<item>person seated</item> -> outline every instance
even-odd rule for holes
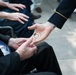
[[[0,75],[62,75],[62,73],[57,60],[56,56],[52,47],[53,46],[51,46],[45,42],[42,42],[35,45],[34,44],[32,45],[31,43],[33,38],[32,37],[28,38],[13,38],[7,37],[4,35],[0,34],[0,41],[3,41],[1,42],[0,43]],[[3,43],[7,45],[4,45],[5,48],[1,49],[3,48],[1,48],[1,44],[3,45]],[[30,72],[34,70],[32,69],[36,69],[36,71],[37,72],[33,73]],[[7,51],[10,53],[6,54],[6,52]],[[4,49],[4,53],[3,50],[3,49]],[[7,46],[8,48],[6,48]],[[9,50],[7,49],[9,48]]]
[[[0,26],[11,26],[14,30],[15,33],[17,37],[29,37],[33,34],[33,30],[28,30],[28,28],[27,27],[32,25],[33,23],[32,18],[31,20],[30,15],[29,6],[32,4],[28,1],[30,0],[27,0],[29,3],[27,7],[26,3],[27,4],[26,0],[20,0],[21,1],[17,0],[9,0],[9,2],[5,2],[2,0],[0,0],[0,12],[1,10],[0,15]],[[5,32],[9,33],[8,30],[3,30],[5,31],[0,31],[0,33],[5,34]]]
[[[42,16],[40,15],[36,15],[32,13],[31,6],[33,4],[32,0],[9,0],[11,4],[12,3],[20,3],[25,5],[29,13],[30,13],[30,17],[34,23],[35,18],[36,19],[38,19]]]

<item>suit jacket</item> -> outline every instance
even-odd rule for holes
[[[12,53],[5,56],[3,56],[3,54],[0,49],[0,75],[12,75],[12,74],[16,72],[14,71],[18,71],[20,63],[20,58],[18,54],[19,53],[13,52]],[[0,35],[0,40],[1,40],[7,44],[10,37],[7,37],[1,34]]]
[[[56,10],[58,12],[63,15],[64,16],[62,16],[55,12],[49,19],[48,21],[54,24],[56,27],[61,28],[62,28],[62,27],[66,21],[70,16],[76,7],[76,0],[61,0],[61,1]],[[62,17],[65,16],[67,18]]]

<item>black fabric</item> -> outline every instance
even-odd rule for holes
[[[56,11],[60,13],[66,17],[68,18],[66,20],[63,16],[62,18],[59,14],[54,13],[52,16],[53,17],[50,17],[48,21],[54,24],[56,27],[61,28],[63,27],[63,25],[70,16],[76,7],[76,0],[61,0],[61,1],[56,10]]]
[[[19,57],[18,53],[14,52],[12,52],[9,54],[5,56],[2,56],[1,52],[0,55],[1,53],[0,57],[1,55],[0,60],[0,75],[15,75],[13,74],[18,75],[23,75],[21,74],[26,75],[30,75],[30,71],[32,71],[35,67],[37,69],[36,73],[31,74],[34,75],[35,74],[39,75],[43,74],[46,75],[50,75],[48,74],[53,75],[59,74],[57,75],[62,75],[62,72],[61,71],[56,57],[52,47],[46,43],[44,42],[37,44],[37,49],[38,47],[37,52],[38,53],[34,55],[30,58],[23,61],[20,61],[20,57]],[[54,74],[50,73],[48,72],[52,72],[56,74]],[[47,73],[45,73],[46,71]],[[43,73],[40,73],[41,72]]]
[[[20,0],[16,1],[14,0],[16,4],[17,3],[21,3],[25,5],[27,4],[28,5],[24,10],[20,9],[19,12],[24,14],[28,16],[29,16],[28,22],[26,22],[23,24],[19,23],[21,22],[8,20],[6,19],[0,20],[0,26],[10,26],[14,29],[14,33],[15,33],[17,37],[30,37],[33,33],[35,31],[31,30],[30,30],[26,27],[33,25],[33,22],[30,17],[30,10],[29,12],[30,8],[29,10],[31,4],[31,0],[22,0],[18,1]],[[5,9],[1,10],[7,12],[13,13],[11,12],[17,12],[8,8]],[[0,33],[5,34],[5,31],[7,35],[9,32],[9,30],[0,30]],[[13,0],[12,1],[14,4]],[[28,4],[29,1],[29,6]],[[11,2],[11,1],[10,0],[10,2]]]
[[[7,44],[8,44],[8,42],[10,38],[9,36],[6,36],[2,34],[0,34],[0,40]]]
[[[29,59],[25,60],[26,61],[21,62],[21,65],[18,72],[17,73],[19,72],[19,74],[27,74],[28,73],[35,68],[37,69],[36,73],[41,72],[52,72],[57,74],[62,75],[61,69],[60,68],[56,57],[52,47],[46,43],[44,42],[41,43],[37,45],[38,51],[37,49],[37,54],[33,56]]]
[[[3,54],[0,48],[0,57],[4,55]]]
[[[36,73],[26,74],[19,74],[22,75],[59,75],[51,72],[38,72],[40,73]]]
[[[9,0],[10,3],[19,3],[24,4],[29,12],[30,14],[31,11],[30,6],[31,8],[32,1],[30,0]]]
[[[10,54],[5,56],[1,56],[0,59],[0,75],[13,75],[11,74],[18,70],[20,64],[20,60],[19,55],[15,52],[14,52]]]

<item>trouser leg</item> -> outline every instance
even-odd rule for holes
[[[35,68],[37,69],[37,72],[44,72],[48,71],[49,72],[53,72],[57,74],[62,75],[58,62],[52,47],[48,45],[48,44],[43,42],[43,43],[37,45],[38,49],[37,52],[38,50],[37,54],[30,58],[31,59],[26,60],[23,62],[22,63],[20,69],[21,67],[20,72],[21,73],[28,73]]]
[[[33,20],[32,22],[31,17],[30,19],[29,17],[28,22],[26,22],[23,24],[22,24],[17,21],[13,21],[4,19],[5,20],[0,20],[0,26],[10,26],[14,29],[14,33],[15,33],[17,37],[29,37],[33,34],[33,30],[29,30],[28,27],[29,26],[33,25]],[[21,3],[25,5],[27,4],[27,8],[26,8],[22,10],[21,8],[19,12],[24,14],[30,17],[30,13],[30,9],[29,9],[31,4],[32,4],[31,0],[20,0],[21,1],[19,2],[19,0],[15,0],[11,1],[14,3]],[[6,30],[0,30],[0,33],[5,34],[9,34],[8,35],[10,34],[9,30],[5,29]],[[3,11],[13,13],[11,12],[16,12],[16,11],[9,9],[5,8],[4,10],[3,8]],[[28,3],[29,3],[29,4],[28,5]],[[5,33],[5,32],[6,32],[7,33]]]
[[[32,1],[30,0],[19,0],[19,3],[24,4],[29,12],[30,13],[31,13],[31,9]]]
[[[59,66],[59,63],[58,63],[57,59],[53,49],[50,45],[48,45],[47,43],[44,43],[44,42],[41,43],[42,44],[42,46],[39,46],[40,50],[43,52],[40,52],[40,54],[37,56],[40,59],[37,61],[39,63],[41,64],[37,66],[38,71],[49,71],[49,72],[53,72],[60,75],[62,75],[61,71]],[[40,54],[42,55],[40,58]],[[42,51],[43,50],[43,51]],[[39,60],[40,60],[40,61]],[[42,60],[42,61],[41,61]],[[39,62],[38,61],[39,61]],[[42,63],[43,62],[43,63]],[[41,66],[42,65],[42,66]]]
[[[50,72],[41,72],[37,73],[33,73],[25,74],[20,74],[21,75],[58,75],[58,74]],[[14,75],[18,75],[18,74],[14,74]]]
[[[37,73],[27,74],[24,75],[58,75],[58,74],[50,72],[41,72]]]

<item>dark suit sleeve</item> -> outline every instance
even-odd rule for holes
[[[14,71],[18,71],[20,63],[20,59],[19,55],[15,52],[12,52],[12,53],[6,56],[0,57],[0,75],[12,75],[12,74],[16,72]]]
[[[0,34],[0,40],[7,44],[8,44],[8,42],[10,38],[9,36],[6,36],[2,34]]]
[[[56,11],[59,12],[57,13],[56,12],[49,19],[48,21],[54,24],[55,26],[59,28],[62,28],[62,26],[64,25],[65,22],[66,22],[66,20],[69,18],[73,11],[73,12],[76,6],[76,0],[63,0],[60,3],[57,8]],[[62,14],[63,16],[59,15]],[[60,13],[60,14],[57,14]],[[63,18],[66,17],[66,18]],[[63,16],[65,16],[63,17]]]

